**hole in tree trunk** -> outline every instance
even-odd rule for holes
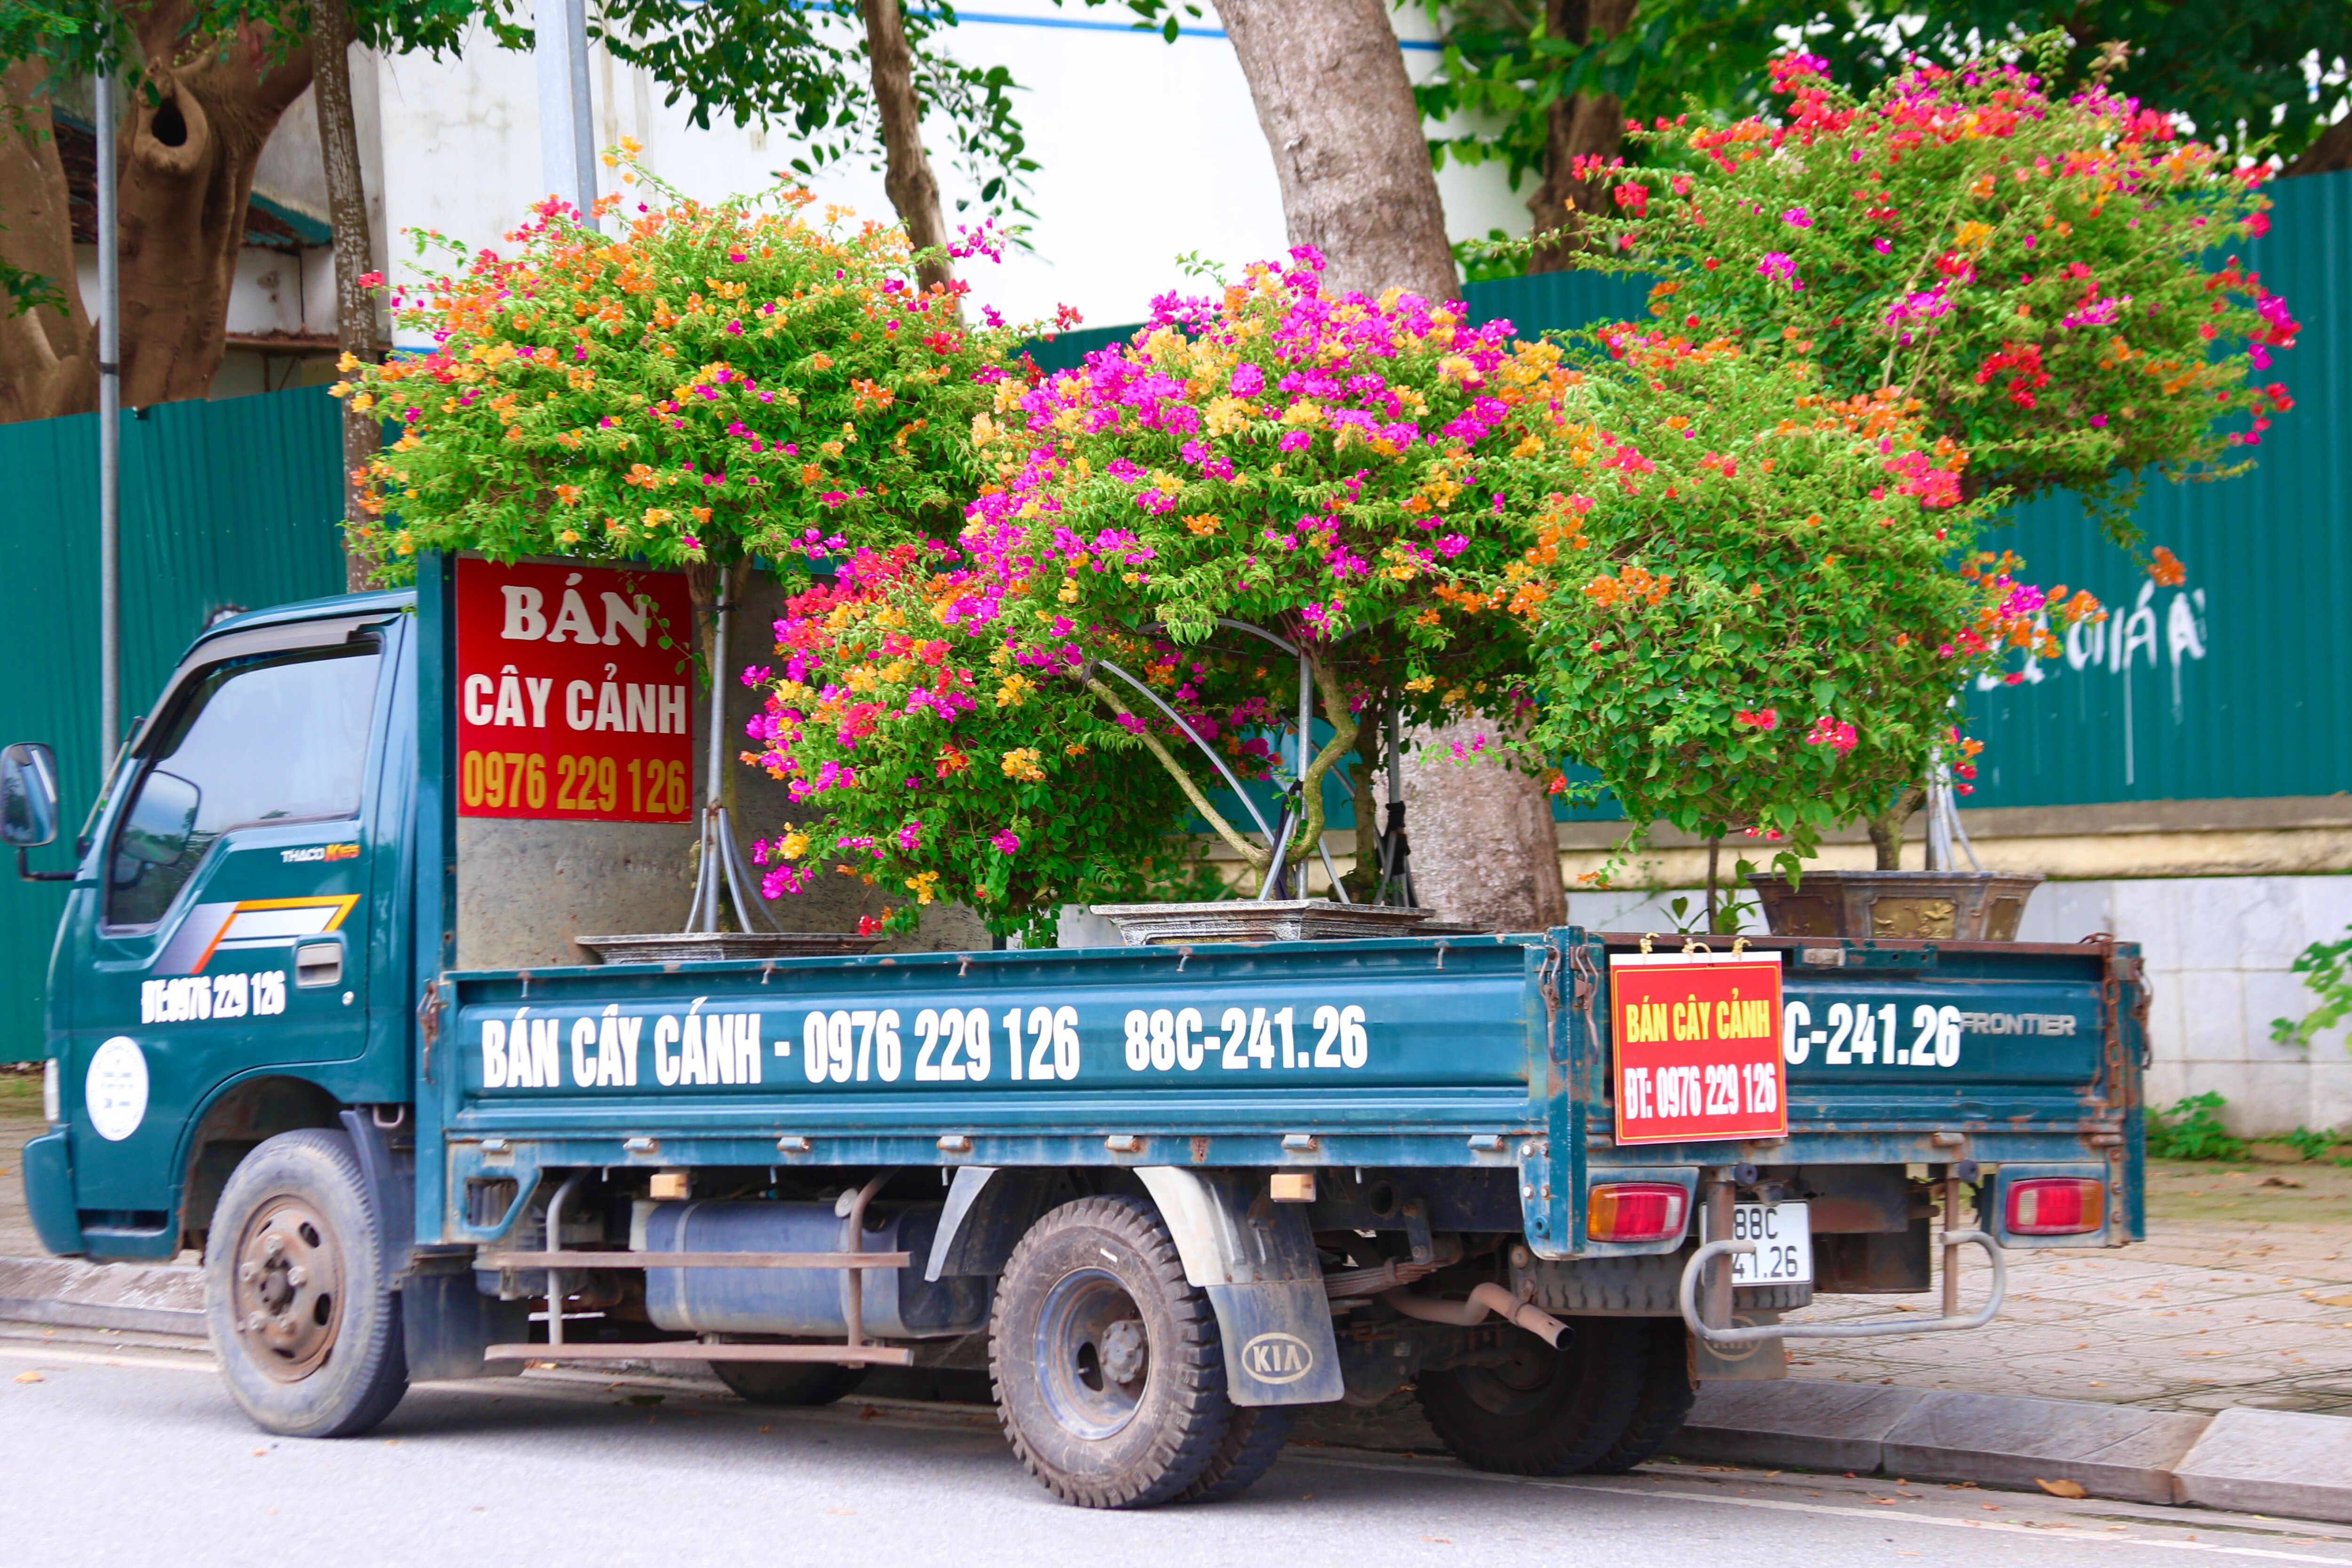
[[[175,100],[167,99],[156,110],[152,119],[150,132],[156,142],[164,146],[177,148],[188,141],[188,127]]]

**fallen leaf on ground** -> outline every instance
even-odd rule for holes
[[[2260,1184],[2266,1188],[2302,1188],[2305,1184],[2302,1181],[2275,1175],[2265,1178]]]
[[[45,1381],[43,1375],[35,1371],[27,1370],[17,1374],[14,1381],[20,1384],[37,1384]]]
[[[2070,1479],[2047,1479],[2037,1478],[2036,1484],[2048,1494],[2063,1499],[2079,1500],[2088,1497],[2087,1491],[2080,1483]]]

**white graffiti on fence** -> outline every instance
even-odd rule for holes
[[[2184,721],[2180,668],[2186,661],[2205,659],[2210,640],[2204,588],[2177,589],[2166,594],[2159,616],[2158,584],[2143,579],[2128,612],[2112,605],[2105,620],[2070,626],[2063,640],[2063,669],[2057,661],[2021,657],[2015,671],[1979,675],[1976,689],[1987,692],[2011,686],[2032,686],[2059,678],[2066,670],[2124,677],[2141,658],[2149,669],[2169,668],[2170,720],[2177,724]],[[2125,784],[2136,784],[2135,724],[2132,681],[2121,681]],[[2038,623],[2048,630],[2046,615]]]

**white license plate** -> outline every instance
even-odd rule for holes
[[[1733,1239],[1754,1242],[1757,1249],[1753,1255],[1733,1255],[1735,1287],[1807,1283],[1814,1279],[1808,1205],[1793,1202],[1775,1205],[1736,1204],[1733,1212]]]

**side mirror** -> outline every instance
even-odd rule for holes
[[[185,855],[196,821],[201,795],[198,786],[174,774],[158,771],[146,775],[125,819],[116,845],[121,855],[131,860],[158,865],[171,865]]]
[[[0,843],[21,849],[47,845],[56,839],[58,829],[58,794],[55,759],[49,747],[41,743],[21,742],[0,748]]]

